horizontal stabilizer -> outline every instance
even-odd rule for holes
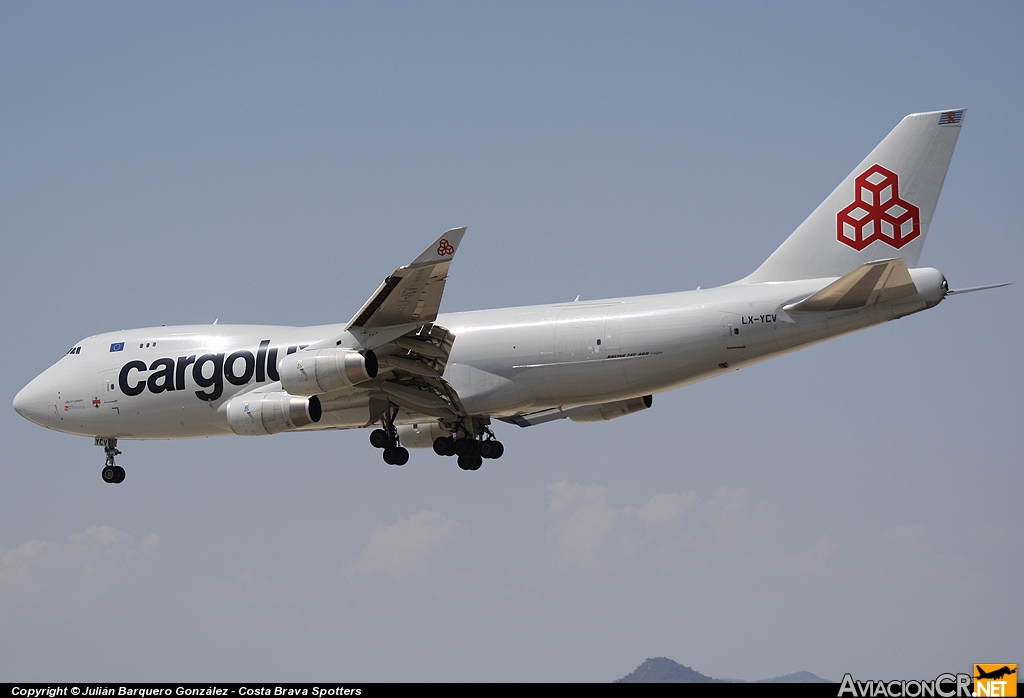
[[[947,296],[993,289],[1011,285],[1011,282],[1006,282],[997,284],[961,289],[950,290],[946,292]]]
[[[881,303],[893,301],[916,294],[917,290],[903,258],[897,258],[863,264],[811,296],[796,303],[784,306],[784,311],[792,313],[831,312],[858,309]]]

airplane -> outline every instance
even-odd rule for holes
[[[1011,669],[1009,666],[1005,665],[998,669],[988,672],[981,669],[980,665],[975,665],[976,673],[975,679],[988,679],[999,680],[1006,676],[1016,673],[1016,668]]]
[[[499,459],[505,450],[491,428],[496,421],[526,427],[564,418],[579,422],[609,420],[651,408],[653,394],[707,379],[828,339],[935,307],[948,296],[1007,284],[952,291],[938,269],[916,267],[967,110],[957,109],[907,115],[758,268],[742,279],[720,287],[646,296],[438,314],[449,268],[467,228],[449,229],[409,264],[391,273],[347,323],[308,327],[213,325],[158,327],[106,333],[85,338],[19,392],[12,403],[18,414],[48,429],[92,437],[104,450],[103,481],[121,483],[126,471],[115,463],[121,440],[201,437],[232,433],[247,436],[326,429],[373,428],[368,438],[389,465],[405,465],[411,448],[431,448],[440,456],[454,456],[463,470],[478,470],[485,459]]]

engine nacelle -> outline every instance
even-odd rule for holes
[[[280,362],[279,372],[282,385],[287,392],[293,395],[306,396],[321,394],[356,385],[376,377],[378,370],[378,362],[373,352],[368,350],[362,353],[351,349],[333,348],[286,355]]]
[[[623,416],[647,409],[651,407],[653,399],[651,395],[629,399],[596,406],[594,410],[572,415],[569,419],[576,422],[587,422],[604,421]]]
[[[265,435],[287,431],[319,422],[323,412],[317,396],[305,397],[296,396],[281,392],[249,393],[237,396],[228,401],[226,405],[226,413],[229,425],[237,435]]]
[[[451,432],[436,422],[397,426],[398,435],[402,446],[408,448],[432,448],[435,438],[451,436]]]

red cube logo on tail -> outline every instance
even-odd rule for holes
[[[439,245],[437,251],[437,255],[442,256],[453,255],[455,251],[454,247],[451,245],[447,239],[439,239]]]
[[[876,241],[880,241],[894,248],[898,249],[920,236],[920,223],[919,208],[899,197],[898,175],[876,163],[859,175],[855,180],[856,200],[837,214],[837,240],[859,251]]]

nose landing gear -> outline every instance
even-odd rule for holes
[[[95,437],[95,445],[103,447],[106,457],[106,464],[101,473],[103,480],[108,483],[118,484],[124,481],[126,475],[125,471],[121,466],[117,466],[114,459],[116,455],[121,455],[122,452],[116,448],[117,442],[116,438]]]

